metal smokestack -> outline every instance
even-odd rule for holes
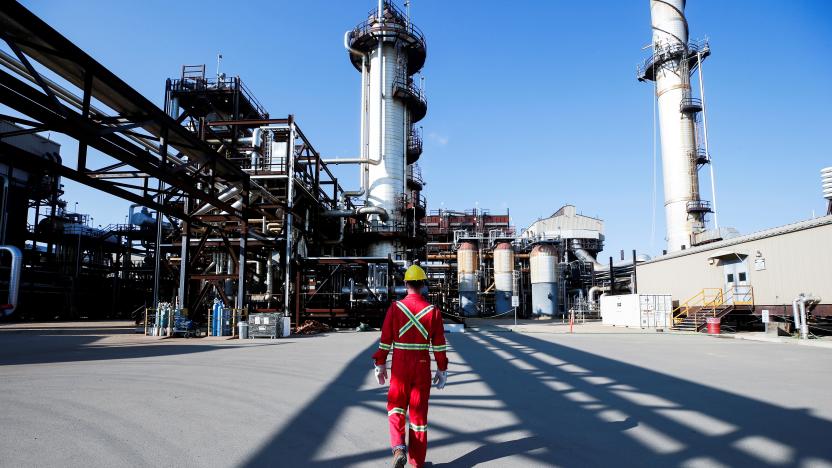
[[[695,46],[688,43],[688,25],[684,14],[685,0],[650,0],[652,27],[653,54],[639,70],[639,81],[655,81],[659,118],[668,252],[677,251],[690,246],[693,234],[705,231],[705,215],[711,211],[710,203],[700,199],[698,167],[709,162],[709,157],[697,143],[697,114],[703,110],[701,100],[691,97],[690,72],[710,53],[707,45]]]

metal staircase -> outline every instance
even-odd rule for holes
[[[672,329],[680,331],[700,332],[706,327],[706,318],[713,317],[722,318],[737,310],[750,311],[754,309],[754,298],[753,287],[749,285],[737,285],[724,291],[719,288],[705,288],[681,304],[672,312],[673,320]]]

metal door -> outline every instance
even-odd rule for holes
[[[723,276],[724,282],[725,302],[729,304],[736,303],[740,304],[750,302],[751,290],[749,285],[748,272],[748,268],[745,259],[737,258],[732,259],[727,259],[723,261]]]

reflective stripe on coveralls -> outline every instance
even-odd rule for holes
[[[397,301],[397,306],[405,313],[408,318],[408,322],[400,328],[399,333],[400,338],[404,333],[415,325],[420,331],[420,332],[426,340],[428,336],[427,331],[421,323],[420,320],[422,318],[433,310],[433,306],[431,305],[427,306],[414,316],[407,306]]]
[[[409,423],[409,428],[415,432],[427,432],[427,424],[423,425],[416,425],[412,423]]]
[[[393,350],[390,384],[387,397],[388,424],[390,433],[390,445],[393,449],[400,448],[406,443],[408,463],[417,468],[423,468],[427,449],[428,404],[431,387],[431,358],[429,354],[432,349],[439,370],[446,370],[448,366],[446,354],[448,347],[444,338],[442,318],[438,308],[432,307],[420,294],[412,293],[400,301],[392,301],[387,311],[378,348],[372,356],[377,366],[385,364],[389,353]]]
[[[396,301],[395,304],[408,318],[409,322],[400,329],[399,333],[399,337],[412,326],[416,326],[422,336],[427,340],[429,334],[422,324],[418,320],[432,310],[433,306],[429,306],[422,310],[419,318],[415,317],[411,311],[400,301]]]

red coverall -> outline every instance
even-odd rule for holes
[[[379,348],[373,355],[376,365],[384,364],[390,350],[394,349],[392,360],[390,384],[388,395],[388,413],[391,444],[393,448],[405,445],[405,413],[409,413],[409,446],[407,451],[409,463],[418,468],[424,465],[427,446],[427,422],[428,402],[431,384],[430,355],[428,350],[432,348],[438,369],[442,371],[447,370],[448,363],[442,318],[440,310],[430,305],[420,294],[408,294],[403,300],[394,302],[388,310],[384,321]]]

